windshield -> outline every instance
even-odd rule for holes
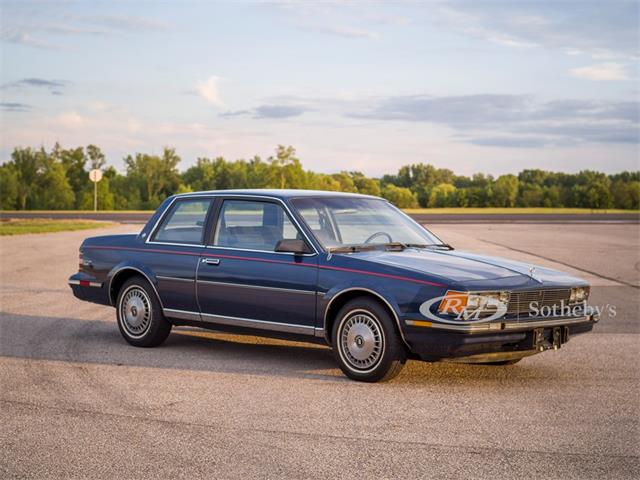
[[[386,201],[372,198],[348,198],[344,197],[324,198],[305,198],[292,199],[292,203],[320,243],[328,250],[341,247],[385,245],[395,243],[413,246],[427,246],[443,244],[439,239]]]

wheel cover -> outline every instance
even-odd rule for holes
[[[126,330],[128,334],[134,337],[140,337],[146,332],[151,322],[151,302],[146,292],[142,288],[135,286],[131,286],[123,295],[120,306],[120,315],[124,329]]]
[[[380,325],[375,318],[366,313],[362,312],[350,316],[344,323],[341,331],[340,340],[340,345],[346,361],[354,368],[358,370],[365,370],[369,369],[377,364],[382,356],[384,345],[384,340]]]

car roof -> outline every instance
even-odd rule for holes
[[[269,197],[284,199],[303,197],[340,197],[363,198],[373,198],[378,199],[379,197],[368,195],[353,193],[331,191],[292,189],[232,189],[228,190],[218,190],[191,192],[175,195],[178,197],[185,197],[205,195],[235,195]]]

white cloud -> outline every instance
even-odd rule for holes
[[[157,19],[134,16],[116,15],[103,15],[101,16],[87,17],[86,20],[98,24],[118,30],[138,32],[145,31],[158,31],[167,30],[170,26],[166,23]]]
[[[142,123],[136,119],[132,117],[128,118],[126,123],[127,127],[127,131],[132,134],[134,134],[140,131],[142,127]]]
[[[537,15],[515,15],[508,19],[508,23],[517,26],[543,26],[549,23],[548,19],[544,18],[543,16]]]
[[[459,10],[448,7],[441,7],[436,10],[444,16],[445,20],[451,23],[458,30],[467,35],[478,38],[497,44],[510,47],[521,48],[539,47],[538,43],[523,39],[518,36],[513,35],[493,26],[485,25],[487,23],[482,15],[476,15],[463,12]]]
[[[525,47],[536,46],[565,52],[569,55],[583,54],[592,56],[595,61],[615,61],[615,59],[624,59],[628,62],[636,61],[638,48],[637,2],[609,2],[606,9],[602,8],[601,2],[580,2],[580,8],[576,8],[575,2],[467,2],[450,0],[433,9],[437,21],[446,23],[455,31],[474,37],[511,47]]]
[[[198,94],[206,101],[212,105],[219,107],[223,107],[224,105],[223,101],[222,101],[218,84],[220,78],[214,75],[215,76],[210,76],[207,80],[200,82],[196,84],[195,88]]]
[[[75,111],[70,111],[61,113],[57,118],[58,123],[62,126],[68,128],[76,128],[82,126],[86,124],[86,119]]]
[[[100,101],[92,101],[87,104],[87,108],[92,111],[97,112],[103,112],[107,110],[108,109],[108,105],[104,102]]]
[[[523,48],[528,48],[540,46],[538,44],[530,42],[523,41],[514,37],[510,35],[498,32],[486,32],[486,38],[487,40],[497,44],[510,47]]]
[[[39,40],[31,36],[28,32],[22,31],[15,32],[3,32],[2,36],[2,40],[8,42],[32,47],[46,49],[56,50],[62,48],[61,46]]]
[[[603,63],[584,67],[574,68],[570,70],[570,74],[578,78],[599,81],[607,81],[626,80],[628,77],[624,64],[618,63]]]
[[[347,26],[325,25],[307,27],[312,30],[321,33],[330,34],[348,38],[364,38],[375,39],[379,38],[379,34],[377,32],[366,29]]]

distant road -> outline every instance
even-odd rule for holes
[[[591,214],[530,214],[525,214],[411,214],[410,216],[421,224],[429,224],[466,223],[472,224],[475,223],[488,223],[492,224],[503,223],[560,223],[582,223],[586,224],[595,223],[640,223],[640,214],[635,213],[623,214],[618,213],[606,214],[597,213]]]
[[[631,223],[636,224],[640,223],[640,213],[618,213],[604,214],[600,213],[588,214],[486,214],[478,213],[468,214],[411,214],[412,218],[423,224],[439,224],[462,223],[472,224],[485,223],[489,224],[510,223],[526,223],[537,224],[559,223],[579,223],[583,224],[598,223]],[[145,223],[152,214],[148,212],[116,212],[102,213],[80,212],[36,212],[23,211],[19,212],[0,212],[0,219],[15,218],[41,218],[99,220],[126,223]]]
[[[21,212],[0,212],[0,219],[12,218],[13,219],[47,218],[60,219],[72,219],[95,220],[126,223],[146,223],[153,213],[149,212],[125,212],[119,213],[115,212],[103,213],[79,212],[75,213],[66,211],[62,212],[19,211]]]

